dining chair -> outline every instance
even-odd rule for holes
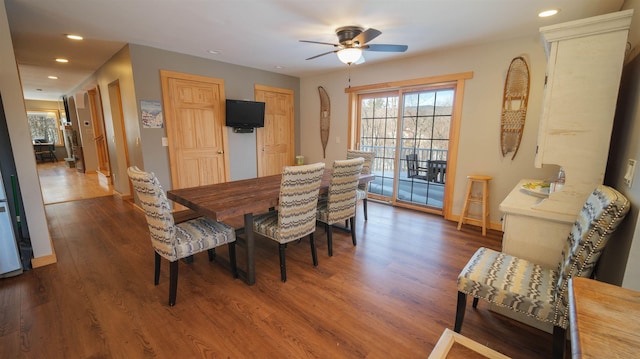
[[[155,261],[154,284],[159,285],[161,257],[167,259],[170,264],[169,306],[174,306],[176,302],[178,275],[178,260],[190,257],[200,252],[207,251],[211,262],[215,257],[215,248],[224,245],[228,245],[230,265],[234,278],[237,277],[235,242],[235,229],[223,223],[200,217],[176,224],[166,195],[154,173],[141,171],[137,166],[131,166],[127,171],[140,205],[144,211],[149,230],[152,245],[155,252]]]
[[[318,262],[313,234],[315,230],[316,207],[325,165],[324,162],[306,165],[284,167],[282,177],[279,196],[278,209],[254,217],[253,222],[254,232],[271,239],[279,243],[279,254],[281,278],[282,282],[287,281],[286,270],[285,251],[287,243],[309,236],[313,265],[317,266]]]
[[[317,215],[317,220],[324,224],[327,237],[328,255],[332,257],[332,225],[346,220],[350,220],[350,229],[354,247],[357,243],[356,236],[355,219],[357,198],[356,193],[358,182],[364,162],[364,158],[360,157],[354,159],[334,161],[330,183],[327,197],[322,199],[318,202]]]
[[[364,158],[364,162],[362,168],[361,174],[371,174],[372,170],[372,164],[375,157],[375,152],[369,151],[347,150],[347,159],[352,159],[360,157]],[[357,201],[362,201],[363,205],[363,209],[364,217],[365,221],[368,220],[367,207],[367,198],[368,194],[369,182],[358,184],[356,193],[357,195]]]
[[[557,268],[547,268],[520,258],[485,248],[479,248],[462,270],[457,279],[458,296],[454,332],[460,332],[465,312],[467,294],[473,296],[473,308],[477,308],[478,299],[482,299],[516,312],[522,313],[538,321],[553,324],[553,358],[562,358],[564,354],[566,331],[569,321],[568,288],[569,280],[574,277],[589,277],[610,238],[629,210],[629,201],[620,193],[611,187],[600,185],[591,194],[582,208],[570,232],[561,254],[552,254],[560,258]]]

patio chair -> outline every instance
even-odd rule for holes
[[[429,180],[428,172],[428,168],[419,166],[418,161],[417,154],[413,153],[413,154],[406,154],[407,170],[407,174],[408,178],[418,179],[423,180]]]
[[[178,259],[187,258],[204,251],[208,252],[209,260],[213,261],[215,254],[215,248],[224,245],[228,245],[230,262],[233,276],[237,278],[237,273],[235,249],[235,229],[223,223],[200,217],[175,224],[168,200],[156,176],[152,173],[145,172],[132,165],[127,171],[133,185],[134,191],[145,214],[153,247],[155,252],[155,261],[154,284],[158,286],[162,256],[168,260],[170,264],[169,306],[174,306],[176,302],[178,274]]]
[[[454,331],[460,333],[465,311],[467,294],[473,296],[473,308],[477,307],[478,299],[483,299],[500,306],[522,313],[539,321],[553,323],[553,358],[563,358],[565,345],[566,329],[569,324],[568,283],[572,277],[589,277],[608,241],[629,210],[629,201],[615,189],[600,184],[591,194],[582,208],[573,226],[561,255],[557,268],[544,268],[537,264],[503,253],[480,247],[463,269],[457,280],[458,297]]]

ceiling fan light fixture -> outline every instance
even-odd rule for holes
[[[337,51],[337,55],[340,61],[348,65],[349,65],[356,62],[360,59],[362,54],[362,50],[358,48],[347,48]]]

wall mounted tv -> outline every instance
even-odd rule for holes
[[[253,128],[260,127],[264,127],[265,103],[261,102],[251,101],[226,99],[226,126],[233,127],[235,132],[253,132]]]

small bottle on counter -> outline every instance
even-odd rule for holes
[[[560,167],[557,179],[556,180],[555,191],[560,191],[564,185],[565,183],[565,173],[563,167]]]

